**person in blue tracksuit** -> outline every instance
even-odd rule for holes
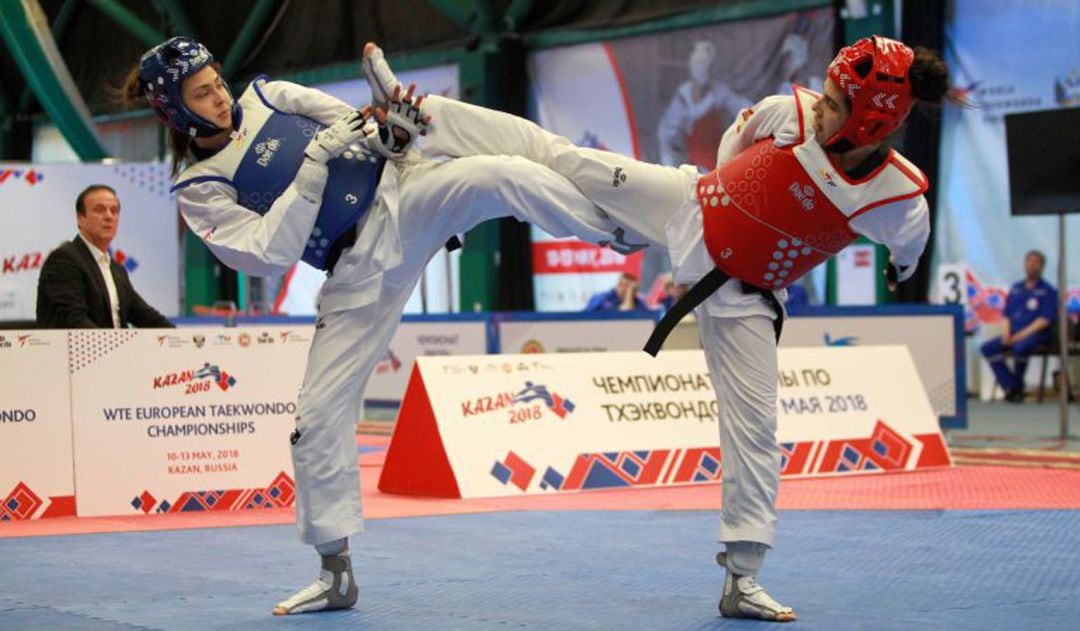
[[[591,297],[584,310],[588,312],[638,310],[645,310],[646,306],[644,301],[638,293],[638,283],[637,278],[633,273],[625,272],[620,275],[615,287],[606,291],[596,293]]]
[[[1024,397],[1024,379],[1029,357],[1034,350],[1050,342],[1050,327],[1057,319],[1057,290],[1041,278],[1045,265],[1045,256],[1039,250],[1032,250],[1025,255],[1025,279],[1017,282],[1010,288],[1003,314],[1003,334],[986,342],[981,347],[982,354],[988,360],[998,382],[1003,389],[1007,401],[1015,403],[1022,402]],[[1006,352],[1012,356],[1013,363],[1011,367],[1006,363]]]

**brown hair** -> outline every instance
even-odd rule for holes
[[[949,86],[949,68],[938,52],[924,47],[914,47],[914,60],[908,72],[908,77],[911,84],[913,96],[923,105],[940,105],[945,101],[962,106],[968,105],[957,92]]]
[[[84,215],[86,210],[85,207],[85,198],[90,194],[96,191],[102,190],[106,190],[116,196],[115,190],[110,186],[103,184],[92,184],[84,189],[77,197],[75,204],[77,215]]]
[[[115,98],[125,109],[132,109],[146,105],[145,96],[142,90],[139,78],[139,67],[137,63],[127,74],[120,88],[114,91]],[[173,178],[177,176],[181,167],[191,151],[191,137],[185,133],[166,126],[166,131],[168,135],[168,146],[170,151],[172,165],[171,174]],[[214,61],[209,64],[220,74],[222,68],[218,62]]]

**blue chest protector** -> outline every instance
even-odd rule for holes
[[[244,109],[243,135],[238,146],[232,145],[197,165],[193,171],[205,172],[212,169],[213,175],[200,175],[177,183],[174,190],[199,181],[212,180],[227,182],[235,189],[238,204],[263,216],[294,180],[304,159],[304,150],[311,139],[323,126],[304,116],[285,113],[273,107],[262,94],[256,80],[239,100]],[[332,244],[355,226],[370,207],[386,160],[357,148],[327,162],[329,173],[316,221],[301,257],[303,261],[319,269],[327,270]],[[248,123],[259,126],[253,131]]]
[[[236,189],[238,204],[264,215],[293,180],[304,158],[304,150],[309,141],[322,126],[305,117],[274,112],[258,132],[236,170],[232,183]],[[302,260],[319,269],[326,269],[330,248],[337,239],[354,226],[370,206],[386,160],[358,152],[349,152],[327,163],[329,174],[316,222],[303,253]]]

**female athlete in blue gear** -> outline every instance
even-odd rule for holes
[[[226,266],[257,276],[279,275],[301,260],[328,272],[319,296],[317,322],[299,401],[296,429],[291,438],[296,487],[297,522],[301,541],[315,546],[323,559],[319,579],[276,606],[275,615],[352,607],[358,599],[348,548],[348,536],[363,530],[359,474],[354,439],[364,386],[394,333],[405,304],[430,257],[449,239],[488,219],[510,216],[537,224],[554,235],[578,237],[595,243],[611,240],[614,226],[574,185],[551,170],[519,157],[521,134],[497,139],[458,131],[530,124],[504,114],[437,97],[415,99],[398,84],[386,91],[375,81],[375,108],[360,111],[320,91],[288,82],[257,78],[234,100],[208,50],[196,40],[177,36],[147,51],[125,81],[124,96],[130,104],[144,97],[170,133],[178,206],[188,226]],[[422,151],[414,147],[417,136],[428,133]]]

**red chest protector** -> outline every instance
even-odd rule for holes
[[[796,88],[797,112],[802,133],[800,143],[777,149],[772,138],[763,138],[699,180],[697,192],[703,215],[704,240],[709,253],[718,268],[730,276],[753,286],[771,290],[786,288],[817,265],[838,253],[858,236],[849,226],[850,219],[884,204],[921,195],[927,189],[927,182],[920,172],[893,152],[876,171],[860,181],[851,181],[832,166],[823,150],[812,137],[807,137],[803,124],[817,95],[803,88]]]

